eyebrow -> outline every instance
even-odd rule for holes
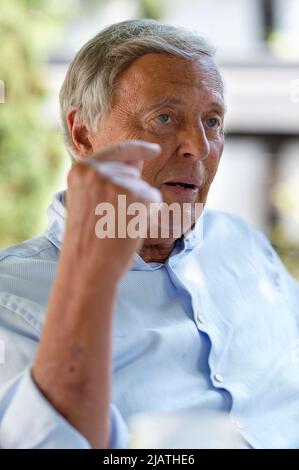
[[[167,104],[171,104],[181,106],[185,103],[183,101],[175,97],[166,97],[155,103],[153,103],[143,109],[143,111],[147,112],[154,108],[162,106]],[[224,102],[219,100],[215,100],[210,103],[211,108],[212,107],[216,107],[221,108],[221,109],[225,114],[226,110],[226,106]]]

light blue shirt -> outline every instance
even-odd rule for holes
[[[250,448],[299,448],[299,285],[286,271],[266,238],[238,217],[216,211],[205,210],[190,235],[178,241],[166,263],[145,263],[137,254],[131,270],[121,279],[115,311],[113,346],[113,381],[110,414],[111,418],[110,448],[125,448],[129,443],[128,419],[135,413],[145,410],[165,411],[174,410],[221,411],[229,413]],[[0,252],[0,448],[90,448],[88,441],[59,414],[40,392],[31,379],[30,370],[38,345],[45,317],[49,293],[55,277],[65,223],[65,210],[62,191],[56,195],[48,211],[49,223],[44,234]]]

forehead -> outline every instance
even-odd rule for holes
[[[114,99],[117,101],[124,98],[124,94],[128,98],[142,100],[150,100],[170,94],[177,96],[192,95],[194,98],[199,95],[211,96],[222,101],[223,91],[221,78],[217,68],[212,58],[206,55],[202,55],[199,59],[188,59],[183,57],[173,56],[167,54],[149,53],[137,59],[118,76],[115,85],[115,92]]]

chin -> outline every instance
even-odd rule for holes
[[[155,206],[151,209],[149,231],[148,229],[147,238],[152,239],[175,240],[179,238],[184,234],[190,232],[194,227],[198,218],[202,215],[203,206],[201,203],[195,204],[182,205],[179,203],[176,209],[169,209],[169,204]]]

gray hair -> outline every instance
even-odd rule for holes
[[[196,59],[203,55],[213,57],[215,49],[208,41],[194,32],[185,28],[166,24],[147,19],[140,19],[121,22],[112,25],[101,31],[81,48],[70,65],[60,92],[60,106],[62,125],[65,142],[72,159],[76,161],[76,156],[72,147],[72,140],[68,128],[66,116],[68,111],[74,107],[78,109],[80,117],[89,130],[95,130],[97,122],[108,108],[111,100],[116,77],[136,59],[148,53],[164,53],[192,59]]]

